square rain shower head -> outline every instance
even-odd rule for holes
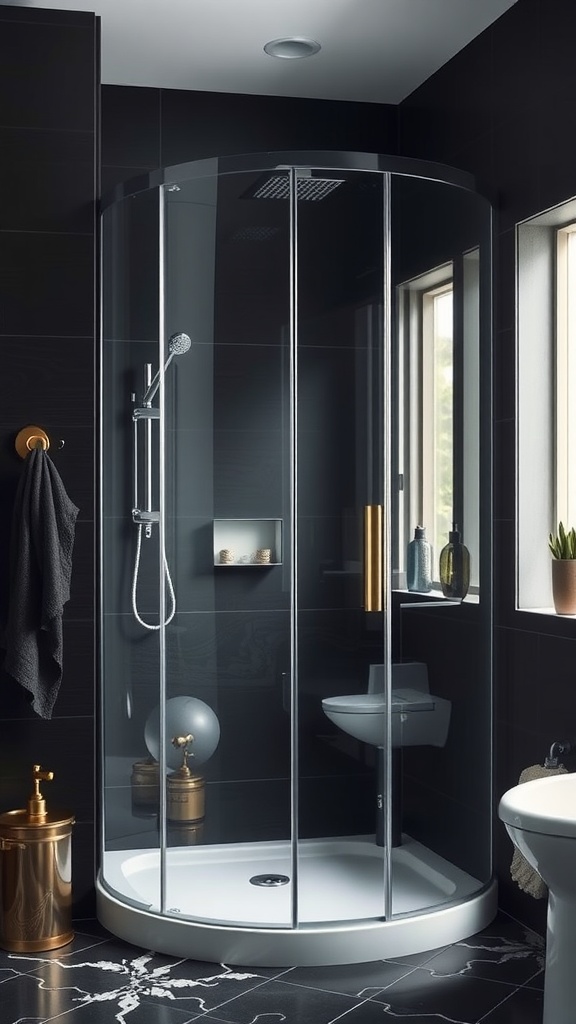
[[[344,183],[345,179],[312,177],[310,172],[303,174],[299,174],[297,178],[297,200],[302,201],[319,201],[323,199]],[[270,173],[261,178],[244,194],[244,198],[261,199],[276,199],[285,200],[290,198],[290,179],[288,174],[278,174]]]

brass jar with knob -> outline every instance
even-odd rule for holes
[[[167,778],[167,807],[166,814],[167,820],[173,824],[178,824],[186,825],[203,820],[205,813],[205,781],[202,776],[193,774],[189,766],[189,761],[194,755],[189,748],[194,739],[192,734],[172,737],[172,744],[178,749],[182,750],[183,758],[182,765]]]
[[[0,814],[0,947],[13,952],[36,952],[58,948],[70,942],[74,934],[71,925],[72,883],[71,874],[71,839],[74,816],[67,812],[48,810],[39,783],[53,780],[53,772],[43,770],[41,765],[35,764],[32,769],[33,791],[25,809],[13,810]]]
[[[159,805],[159,782],[160,778],[158,762],[154,758],[150,757],[134,762],[132,767],[131,780],[131,793],[132,813],[138,816],[150,817],[158,813]]]

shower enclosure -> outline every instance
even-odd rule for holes
[[[442,166],[369,154],[271,153],[170,167],[120,187],[104,206],[102,284],[100,617],[102,850],[97,889],[99,918],[110,930],[129,941],[172,954],[246,965],[313,965],[357,962],[430,949],[480,931],[496,913],[491,870],[491,503],[490,352],[491,209],[467,175]],[[471,555],[471,586],[464,599],[443,596],[437,558],[455,522]],[[406,549],[419,524],[434,543],[428,581],[419,593],[406,589]]]

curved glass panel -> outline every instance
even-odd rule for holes
[[[103,213],[101,644],[102,657],[103,883],[123,902],[167,918],[232,928],[285,930],[425,913],[479,893],[490,880],[491,766],[491,694],[489,342],[490,210],[464,175],[428,165],[361,154],[270,154],[170,168],[121,190]],[[441,590],[438,541],[456,526],[472,557],[467,594]],[[408,548],[418,524],[436,537],[416,586],[408,571]],[[474,785],[460,766],[474,759]]]

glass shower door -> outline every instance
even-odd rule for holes
[[[270,176],[252,173],[212,174],[164,186],[165,341],[185,331],[192,341],[188,351],[175,359],[164,375],[164,518],[168,561],[175,569],[176,614],[164,631],[163,683],[170,726],[166,732],[168,775],[166,805],[166,912],[203,921],[245,926],[290,927],[293,919],[291,783],[291,418],[290,203],[261,194]]]
[[[390,912],[386,854],[391,836],[391,761],[389,745],[389,629],[386,534],[388,529],[386,436],[388,418],[386,333],[388,310],[384,295],[387,273],[385,235],[387,176],[343,170],[316,170],[296,171],[296,429],[296,648],[298,860],[298,921],[303,925],[321,921],[383,918]]]

